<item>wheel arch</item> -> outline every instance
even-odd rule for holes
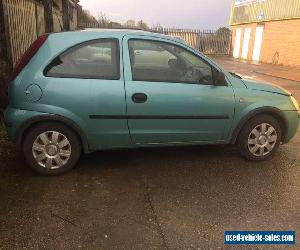
[[[245,116],[243,117],[235,128],[232,134],[231,139],[231,144],[235,144],[239,135],[241,130],[247,122],[248,121],[258,115],[263,115],[261,114],[269,115],[273,117],[278,121],[282,131],[282,136],[281,141],[284,141],[287,134],[288,125],[288,121],[281,110],[277,108],[271,107],[264,107],[260,108],[257,108],[251,111]]]
[[[29,119],[23,123],[17,133],[17,137],[16,144],[18,149],[21,150],[23,144],[24,138],[25,135],[30,128],[39,124],[49,122],[56,122],[61,124],[73,130],[73,131],[78,137],[82,146],[84,153],[88,153],[91,152],[89,145],[88,140],[84,132],[83,131],[76,123],[69,119],[62,116],[56,115],[40,115]]]

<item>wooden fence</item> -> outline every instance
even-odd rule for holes
[[[231,32],[229,31],[200,30],[188,29],[151,29],[151,31],[160,33],[180,38],[182,39],[191,46],[205,54],[212,55],[229,55],[231,47]]]
[[[10,51],[10,56],[12,60],[14,66],[24,52],[37,37],[36,20],[36,8],[34,0],[6,0],[4,7],[6,9],[7,17],[7,25],[8,29],[7,32],[10,39],[10,45],[9,43]]]
[[[191,46],[200,51],[206,54],[211,55],[229,55],[231,48],[231,30],[221,30],[217,31],[211,30],[187,29],[159,28],[151,28],[147,31],[150,31],[163,34],[180,38]],[[94,22],[92,23],[81,23],[77,26],[82,29],[94,28],[98,28],[100,29],[105,27],[100,23]],[[114,28],[120,29],[120,27],[109,26],[104,28]]]
[[[34,0],[2,0],[4,17],[7,56],[13,66],[15,66],[23,54],[35,39],[46,32],[59,32],[65,30],[77,29],[77,6],[75,1],[71,0],[55,0],[62,2],[58,7],[53,5],[53,0],[46,0],[42,1]],[[66,6],[65,10],[59,6]]]

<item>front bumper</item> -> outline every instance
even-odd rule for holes
[[[285,136],[283,142],[284,143],[286,143],[290,141],[295,135],[297,133],[298,127],[300,123],[300,110],[296,111],[283,111],[284,114],[286,118],[288,123],[287,126]]]

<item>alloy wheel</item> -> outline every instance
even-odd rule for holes
[[[261,157],[270,154],[274,148],[278,139],[278,136],[276,131],[274,127],[271,125],[267,123],[263,123],[258,125],[250,132],[248,139],[248,148],[249,150],[253,155]]]
[[[48,131],[44,132],[37,136],[32,146],[32,153],[37,163],[41,166],[48,169],[57,169],[67,164],[68,160],[70,159],[71,153],[71,146],[70,142],[66,136],[56,131]]]

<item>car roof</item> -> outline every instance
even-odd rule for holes
[[[161,38],[166,38],[180,43],[184,43],[185,45],[185,41],[183,39],[176,37],[154,32],[135,29],[109,29],[85,28],[87,29],[77,31],[73,31],[54,33],[57,36],[83,36],[87,38],[89,37],[93,37],[99,35],[101,35],[101,37],[110,37],[121,38],[127,35],[134,35],[132,34]]]
[[[123,34],[141,33],[150,34],[155,34],[157,33],[138,29],[132,29],[122,28],[118,29],[100,28],[86,28],[78,32],[93,32],[106,33]]]

